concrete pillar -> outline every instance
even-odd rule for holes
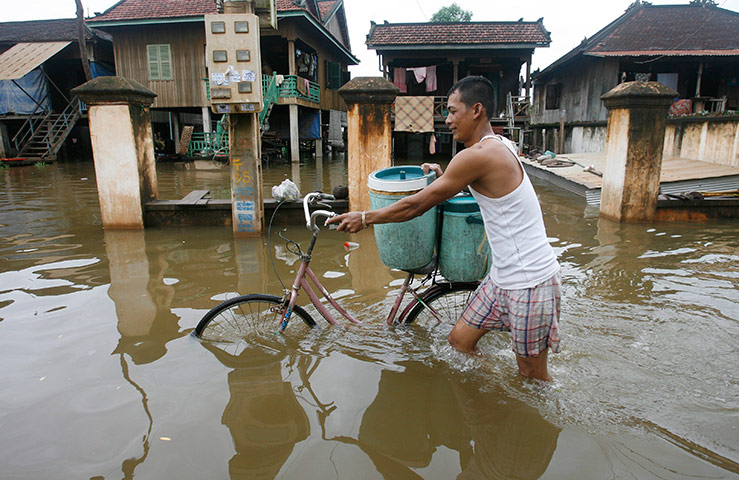
[[[659,189],[665,130],[668,109],[677,92],[657,82],[627,82],[619,85],[601,97],[609,112],[606,145],[606,163],[603,179],[600,212],[602,216],[621,222],[653,221],[656,213],[656,206]]]
[[[232,210],[233,231],[235,236],[260,236],[263,231],[263,225],[264,211],[262,189],[261,154],[261,144],[259,134],[259,123],[257,114],[231,114],[229,132],[230,146]]]
[[[340,88],[339,92],[348,107],[348,129],[347,136],[349,209],[354,210],[370,210],[370,202],[367,182],[370,172],[391,166],[392,160],[391,144],[392,140],[391,117],[391,107],[400,89],[382,77],[356,77]]]
[[[203,131],[206,133],[212,133],[212,125],[211,112],[209,107],[202,107],[202,115]]]
[[[5,158],[9,156],[9,140],[7,128],[4,123],[0,123],[0,158]]]
[[[322,123],[322,115],[321,110],[318,110],[319,130],[320,134],[319,138],[315,140],[315,155],[316,163],[322,162],[323,158],[323,140],[322,136],[323,132]]]
[[[134,81],[123,77],[103,76],[92,80],[72,90],[73,94],[79,96],[89,107],[89,124],[103,228],[108,229],[143,229],[143,212],[145,202],[156,199],[158,195],[150,109],[156,94]]]
[[[299,134],[298,111],[298,104],[291,104],[289,107],[290,152],[290,158],[293,163],[299,163],[300,159],[299,142]]]

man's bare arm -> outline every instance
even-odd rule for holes
[[[365,212],[365,224],[362,223],[362,212],[351,212],[328,219],[327,223],[339,223],[337,230],[355,233],[368,225],[386,223],[404,222],[421,215],[434,206],[450,198],[460,192],[479,176],[481,169],[475,167],[475,156],[473,152],[469,152],[465,155],[461,151],[450,164],[443,176],[440,174],[441,168],[437,165],[439,177],[428,186],[416,194],[406,197],[384,208]]]

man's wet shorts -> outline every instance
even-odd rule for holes
[[[537,355],[549,347],[555,353],[559,351],[559,324],[561,285],[560,273],[558,272],[549,279],[532,288],[508,290],[497,287],[489,275],[484,279],[468,303],[461,317],[464,322],[474,328],[489,330],[508,330],[512,333],[513,351],[517,354],[525,357]]]

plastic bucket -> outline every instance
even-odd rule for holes
[[[486,237],[479,206],[473,196],[457,196],[443,203],[443,218],[440,251],[439,256],[439,270],[443,277],[452,282],[468,282],[480,280],[487,274],[490,266],[490,247]]]
[[[403,270],[414,270],[422,268],[432,261],[436,242],[437,221],[436,206],[420,216],[405,222],[374,225],[374,232],[380,258],[383,264],[391,268]],[[397,166],[375,171],[370,174],[368,181],[371,209],[375,210],[392,204],[405,197],[418,192],[435,179],[435,173],[424,174],[420,166]]]

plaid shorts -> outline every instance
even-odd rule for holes
[[[511,332],[513,343],[513,351],[523,357],[536,356],[549,347],[555,353],[559,351],[560,339],[558,329],[560,310],[561,282],[560,273],[558,272],[549,279],[532,288],[508,290],[497,287],[489,276],[485,278],[469,301],[461,317],[466,324],[474,328],[489,330],[502,330]]]

